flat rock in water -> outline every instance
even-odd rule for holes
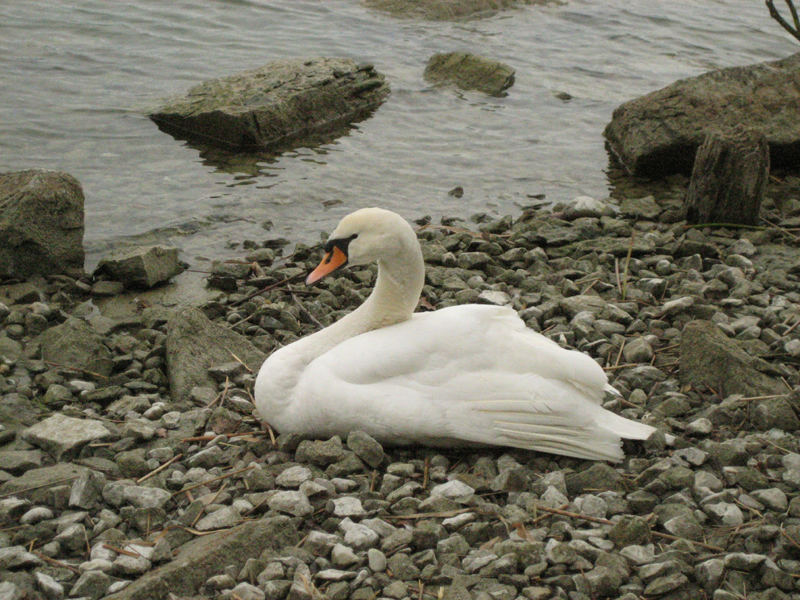
[[[800,151],[800,112],[796,109],[800,98],[800,52],[781,60],[711,71],[696,77],[680,80],[666,87],[621,105],[615,111],[604,133],[609,148],[628,172],[638,175],[659,176],[680,172],[687,174],[691,172],[696,151],[710,129],[727,130],[741,124],[764,133],[769,143],[772,167],[795,165]]]
[[[493,15],[498,10],[525,4],[534,4],[537,0],[429,0],[422,2],[415,0],[364,0],[368,7],[384,11],[398,17],[410,17],[434,20],[452,20]]]
[[[72,274],[82,274],[84,259],[83,241],[84,223],[84,196],[79,182],[67,173],[41,170],[0,173],[0,268],[0,276],[26,278],[30,276],[67,273]]]
[[[211,145],[233,150],[263,150],[277,152],[308,143],[309,138],[321,135],[335,137],[334,130],[345,131],[348,124],[364,119],[385,100],[389,92],[384,76],[376,71],[372,65],[361,65],[347,58],[314,58],[273,61],[259,68],[245,71],[231,76],[204,82],[190,89],[186,96],[172,100],[149,116],[161,129],[179,137],[195,139]]]
[[[112,355],[102,339],[87,322],[77,318],[69,318],[64,323],[48,329],[43,332],[40,337],[43,359],[63,367],[72,367],[80,370],[85,370],[105,376],[110,375],[113,367]]]
[[[63,456],[75,452],[88,443],[102,440],[110,436],[110,432],[101,421],[90,419],[79,419],[56,413],[50,417],[22,431],[23,439],[41,448],[51,454],[58,460]]]
[[[178,261],[178,248],[162,246],[148,246],[121,249],[102,259],[94,273],[106,273],[112,278],[130,288],[150,288],[169,279],[182,272],[183,268]]]
[[[191,595],[197,592],[200,587],[211,575],[219,573],[232,564],[238,572],[249,558],[258,558],[265,549],[277,549],[296,544],[300,540],[296,527],[290,517],[278,516],[252,521],[248,521],[230,530],[197,538],[184,545],[176,558],[165,565],[147,573],[116,594],[109,596],[107,600],[161,600],[172,594]]]
[[[681,334],[679,368],[681,384],[690,384],[699,388],[710,387],[725,396],[731,394],[743,394],[747,396],[767,395],[784,392],[781,383],[759,371],[755,366],[756,360],[739,347],[736,342],[727,337],[717,326],[708,321],[695,320],[688,323]]]
[[[493,96],[503,95],[504,91],[514,83],[515,73],[514,69],[504,63],[484,57],[462,52],[438,53],[429,59],[424,74],[425,79],[434,83],[452,83],[462,89],[469,90],[478,90]]]
[[[245,337],[220,324],[212,322],[197,308],[187,308],[176,312],[167,324],[166,357],[171,394],[174,400],[180,401],[188,398],[192,389],[197,386],[207,386],[213,388],[217,385],[207,371],[210,367],[229,362],[234,356],[244,362],[253,372],[257,372],[265,358],[265,354],[259,350]]]

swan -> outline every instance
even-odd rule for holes
[[[380,442],[392,445],[420,444],[433,446],[486,445],[507,446],[594,460],[620,461],[623,457],[620,438],[647,439],[655,428],[617,415],[599,405],[606,391],[614,392],[602,368],[589,356],[563,347],[528,328],[511,307],[469,304],[415,314],[424,281],[424,261],[416,234],[407,221],[393,211],[366,207],[344,217],[327,240],[323,260],[308,276],[305,283],[312,284],[346,265],[363,265],[377,260],[378,276],[372,293],[359,307],[330,326],[274,351],[261,366],[254,385],[255,406],[261,418],[277,430],[321,439],[361,429]]]

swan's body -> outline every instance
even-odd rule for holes
[[[256,407],[263,418],[280,432],[295,432],[318,438],[362,429],[383,443],[436,445],[483,444],[510,446],[590,459],[621,460],[621,438],[647,439],[654,428],[621,417],[599,406],[604,392],[610,389],[604,372],[588,355],[564,349],[547,338],[527,328],[512,308],[480,305],[462,305],[426,313],[412,314],[422,288],[424,267],[418,242],[412,228],[396,214],[379,209],[364,209],[345,217],[331,236],[326,258],[309,278],[312,282],[346,263],[379,262],[379,273],[374,292],[359,308],[331,326],[274,352],[260,369],[255,386]]]

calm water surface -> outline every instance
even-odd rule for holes
[[[179,244],[188,262],[202,267],[201,258],[239,255],[230,242],[279,236],[312,243],[344,214],[361,206],[379,205],[397,210],[408,217],[515,213],[539,194],[555,202],[583,194],[602,198],[608,193],[607,160],[601,133],[618,103],[713,68],[777,59],[799,49],[770,18],[760,0],[683,1],[569,0],[562,4],[521,7],[478,20],[451,22],[404,21],[363,7],[357,0],[188,2],[80,0],[6,0],[0,4],[0,171],[38,167],[68,171],[81,181],[86,197],[86,241],[88,268],[110,247],[132,242],[155,241]],[[301,148],[272,159],[218,157],[161,133],[145,114],[165,96],[181,93],[199,81],[262,65],[276,58],[319,56],[346,56],[373,63],[389,80],[393,92],[376,113],[337,141],[314,148]],[[501,60],[516,68],[516,82],[504,99],[432,87],[421,78],[425,63],[433,52],[466,50]],[[447,195],[456,185],[465,188],[461,199]]]

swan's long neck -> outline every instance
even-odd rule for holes
[[[259,373],[256,383],[256,395],[260,404],[271,404],[273,408],[259,408],[262,414],[275,413],[279,405],[290,401],[289,392],[293,389],[306,366],[319,356],[348,339],[365,332],[397,323],[410,319],[419,300],[424,282],[424,263],[421,250],[413,230],[409,227],[400,244],[391,255],[378,259],[378,274],[374,290],[361,306],[332,325],[276,351],[271,355]]]

